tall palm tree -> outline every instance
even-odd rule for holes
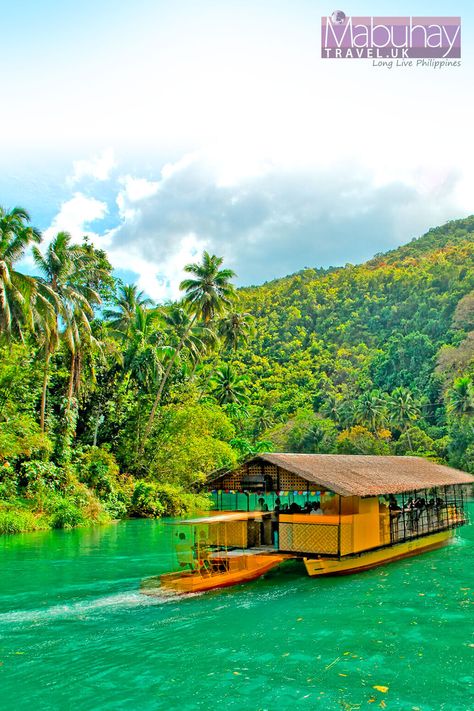
[[[247,340],[251,332],[253,321],[253,317],[248,312],[238,312],[234,311],[227,314],[219,321],[218,328],[218,334],[223,340],[226,346],[236,351],[239,345]]]
[[[389,422],[394,426],[403,432],[406,432],[409,447],[412,448],[409,429],[411,424],[419,418],[420,414],[420,409],[411,391],[403,387],[398,387],[392,391],[388,399],[389,415]]]
[[[470,377],[466,376],[456,379],[449,394],[448,411],[452,414],[461,417],[470,416],[474,414],[474,388],[473,383]]]
[[[208,327],[214,318],[223,314],[230,305],[235,294],[235,288],[229,281],[236,275],[231,269],[221,269],[223,259],[204,251],[201,263],[186,264],[184,270],[194,278],[185,279],[180,285],[180,289],[186,292],[183,301],[191,316],[188,325],[170,359],[160,383],[149,417],[140,449],[142,454],[152,428],[157,409],[161,401],[164,389],[169,379],[174,364],[185,344],[187,338],[196,321],[200,320]]]
[[[55,310],[55,324],[47,331],[44,349],[45,357],[40,417],[42,431],[45,426],[46,393],[48,389],[50,361],[59,344],[58,334],[62,325],[62,336],[71,356],[70,373],[67,394],[66,414],[69,414],[78,374],[80,373],[80,350],[82,342],[87,342],[91,345],[95,344],[91,329],[91,320],[94,314],[93,306],[101,301],[99,294],[87,284],[98,277],[100,270],[95,263],[93,253],[79,245],[72,245],[69,233],[60,231],[47,248],[44,256],[37,247],[33,247],[33,258],[42,275],[42,282],[53,296],[51,303]]]
[[[123,357],[123,370],[147,393],[151,392],[158,386],[159,378],[163,371],[162,362],[162,350],[159,346],[162,335],[158,327],[158,315],[156,311],[147,309],[137,304],[134,316],[129,325],[126,332],[119,330],[113,332],[116,338],[126,346]]]
[[[356,402],[355,409],[355,416],[356,420],[359,424],[366,425],[374,432],[387,422],[387,407],[385,401],[378,390],[372,390],[360,396]]]
[[[180,350],[185,352],[186,350],[194,369],[198,364],[204,354],[216,346],[218,340],[214,329],[207,325],[197,323],[191,324],[192,317],[185,309],[178,305],[175,305],[162,314],[163,321],[171,332],[172,338],[177,340],[176,346],[182,343]]]
[[[27,248],[33,243],[40,243],[41,235],[37,229],[29,225],[30,219],[29,213],[23,208],[16,207],[8,211],[0,206],[0,333],[7,338],[14,334],[22,339],[25,324],[34,330],[34,319],[32,305],[36,295],[36,282],[34,278],[20,273],[14,269],[14,265],[23,257]]]
[[[248,397],[246,393],[246,379],[242,376],[238,375],[228,363],[217,370],[214,377],[213,382],[212,394],[220,405],[235,404],[243,404],[248,401]]]
[[[137,285],[126,285],[120,284],[117,295],[114,301],[115,308],[104,310],[104,316],[110,323],[110,325],[113,329],[127,332],[130,327],[135,320],[137,311],[137,307],[147,308],[153,305],[153,301],[144,295],[144,291],[139,291]]]

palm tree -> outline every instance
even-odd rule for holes
[[[355,414],[356,422],[363,425],[369,425],[370,429],[374,432],[385,423],[387,419],[386,402],[378,390],[372,390],[359,397],[355,406]]]
[[[34,278],[20,273],[14,269],[14,265],[23,257],[27,248],[34,242],[39,243],[41,239],[40,231],[29,225],[30,219],[29,213],[23,208],[16,207],[9,211],[0,207],[0,332],[8,338],[13,333],[23,340],[23,330],[25,323],[33,330],[35,323],[32,307],[36,294],[36,282]]]
[[[461,417],[469,416],[474,414],[474,387],[471,378],[466,375],[455,380],[452,388],[449,394],[448,411],[452,414]]]
[[[140,449],[142,454],[152,428],[157,409],[161,401],[164,389],[169,379],[174,364],[186,342],[188,336],[196,321],[201,320],[207,328],[214,318],[223,314],[235,295],[235,288],[229,281],[236,275],[231,269],[220,269],[223,259],[214,255],[210,255],[205,250],[201,263],[187,264],[184,269],[187,273],[192,274],[194,278],[185,279],[180,285],[180,289],[186,291],[183,301],[191,316],[188,325],[172,355],[160,383],[149,417]]]
[[[221,319],[218,325],[218,334],[223,340],[226,346],[236,351],[239,345],[247,340],[251,332],[253,320],[253,317],[248,312],[230,312]]]
[[[223,405],[236,404],[241,405],[248,401],[248,397],[246,393],[246,379],[242,376],[238,375],[228,363],[217,370],[216,374],[214,375],[212,393],[219,404]]]
[[[104,316],[110,323],[110,325],[114,330],[127,332],[136,317],[137,307],[143,308],[147,308],[153,305],[153,301],[144,295],[144,291],[138,291],[137,285],[126,285],[121,284],[114,302],[115,309],[108,309],[104,311]]]
[[[137,304],[134,316],[130,322],[126,332],[119,330],[114,333],[115,337],[126,345],[123,357],[123,370],[147,393],[152,392],[159,382],[159,378],[163,371],[162,360],[163,353],[159,346],[161,334],[158,328],[158,313],[154,310],[147,309]]]
[[[410,436],[409,428],[412,423],[420,417],[420,409],[409,389],[402,387],[394,389],[388,399],[389,415],[389,422],[403,432],[406,432],[408,444],[411,450],[412,446]]]
[[[101,270],[95,262],[93,252],[78,245],[71,245],[71,236],[66,232],[60,232],[49,245],[44,256],[37,247],[33,247],[33,256],[36,264],[42,274],[42,281],[48,290],[51,304],[55,311],[53,324],[46,332],[44,348],[45,359],[40,418],[42,431],[44,431],[45,421],[46,396],[49,378],[50,360],[59,344],[60,323],[63,327],[62,336],[71,355],[70,373],[67,394],[66,414],[69,414],[74,393],[78,388],[80,378],[81,344],[86,342],[91,346],[98,346],[92,334],[90,322],[93,316],[93,305],[101,302],[99,294],[88,285],[91,280],[100,278]]]
[[[217,338],[214,329],[209,326],[197,323],[191,324],[192,317],[186,310],[177,304],[166,311],[162,316],[163,321],[170,330],[173,337],[177,339],[177,346],[182,343],[181,351],[186,350],[194,369],[205,353],[217,345]]]

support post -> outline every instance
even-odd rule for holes
[[[342,507],[341,502],[341,496],[340,494],[338,495],[339,499],[339,514],[338,535],[338,554],[339,560],[341,557],[341,511]]]

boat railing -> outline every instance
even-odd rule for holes
[[[449,502],[449,501],[440,506],[434,507],[412,508],[403,510],[390,512],[390,534],[391,542],[394,543],[408,539],[414,538],[463,525],[466,521],[466,518],[463,506],[456,502]]]

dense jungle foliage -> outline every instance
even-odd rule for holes
[[[69,527],[127,516],[181,515],[194,508],[207,508],[208,499],[198,488],[210,473],[260,451],[420,455],[474,472],[474,216],[449,223],[398,249],[358,266],[308,270],[261,286],[234,290],[232,273],[218,257],[204,253],[200,262],[186,266],[180,302],[155,305],[135,287],[115,280],[106,254],[86,242],[76,245],[63,231],[44,249],[25,209],[0,210],[0,532],[7,533],[51,527]],[[35,277],[17,267],[26,254],[35,261]]]

